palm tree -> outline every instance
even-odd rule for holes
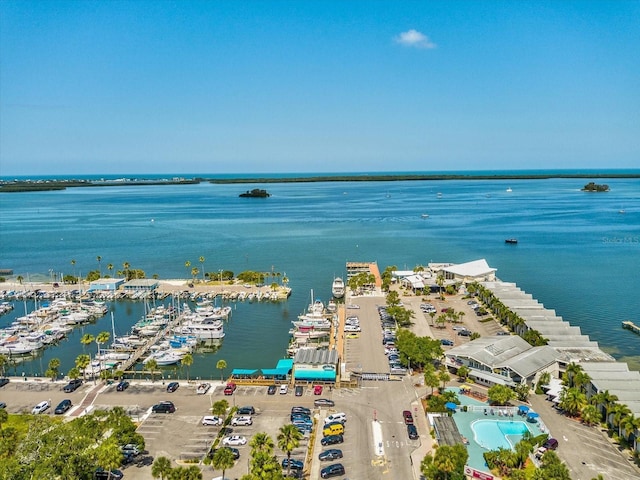
[[[280,428],[277,438],[278,446],[287,456],[288,461],[287,472],[287,477],[290,473],[291,465],[291,453],[299,446],[302,435],[296,426],[292,424],[287,424]]]
[[[586,396],[584,393],[577,388],[566,388],[565,386],[560,395],[560,401],[559,405],[569,416],[573,417],[577,415],[587,403]]]
[[[94,335],[90,334],[86,333],[88,334],[85,334],[81,337],[80,342],[83,346],[83,351],[84,351],[86,346],[92,343],[95,339]]]
[[[233,467],[235,462],[234,455],[230,448],[218,448],[215,452],[211,461],[212,467],[216,470],[222,470],[222,478],[224,479],[226,470]]]
[[[583,407],[581,411],[581,417],[583,422],[588,425],[594,425],[598,423],[601,419],[601,415],[596,406],[591,404],[588,404]]]
[[[128,281],[129,279],[129,270],[130,266],[129,262],[124,262],[123,265],[123,274]]]
[[[96,459],[99,466],[109,473],[108,478],[111,476],[111,470],[118,468],[121,465],[123,457],[122,451],[116,442],[115,437],[110,437],[107,441],[103,442],[96,450]]]
[[[99,266],[99,274],[101,278],[101,263],[102,257],[98,255],[96,258]]]
[[[220,416],[225,415],[229,407],[229,405],[228,401],[223,399],[223,400],[216,401],[211,407],[211,411],[212,415]]]
[[[154,381],[155,371],[156,371],[158,366],[157,361],[153,358],[152,358],[144,363],[145,368],[150,374],[152,382]]]
[[[97,345],[97,355],[99,355],[100,351],[100,346],[108,342],[110,338],[110,333],[106,331],[102,331],[104,332],[101,332],[96,336],[95,341]],[[102,373],[102,370],[103,364],[101,359],[100,364],[101,368],[100,370]]]
[[[635,417],[632,413],[622,419],[620,423],[623,430],[624,430],[626,439],[632,450],[634,453],[636,450],[638,437],[637,433],[640,428],[640,417]]]
[[[249,444],[252,449],[252,455],[257,452],[265,452],[271,454],[275,445],[272,438],[268,434],[264,432],[259,432],[253,436]]]
[[[75,363],[76,368],[77,368],[81,371],[83,376],[83,380],[86,380],[86,370],[85,370],[89,365],[91,363],[91,359],[89,355],[85,354],[81,354],[76,358]]]
[[[0,432],[2,432],[2,427],[8,420],[8,413],[6,409],[7,408],[3,408],[1,409],[0,410]],[[4,431],[2,434],[3,438],[4,436]]]
[[[114,267],[112,263],[109,263],[107,266],[107,268],[109,272],[109,276],[111,276],[112,272],[112,271]]]
[[[444,391],[446,387],[446,383],[451,380],[450,374],[449,373],[446,367],[442,366],[438,374],[439,381],[442,383],[442,391]]]
[[[153,478],[159,478],[162,480],[169,476],[172,469],[171,462],[167,457],[161,456],[156,458],[152,466],[152,471],[151,471]]]
[[[70,263],[71,263],[72,267],[73,267],[74,277],[76,277],[75,269],[76,261],[75,259],[72,259]]]
[[[203,283],[205,279],[205,270],[204,268],[205,258],[204,256],[200,256],[199,259],[199,261],[201,265],[203,276]]]
[[[216,366],[217,369],[220,370],[221,374],[221,381],[223,381],[223,372],[227,367],[227,363],[225,360],[221,359],[217,361]]]
[[[20,285],[22,285],[24,278],[22,275],[18,275],[16,278],[16,279]]]
[[[56,378],[57,378],[60,365],[61,364],[60,359],[56,358],[52,358],[49,362],[48,365],[47,376],[49,376],[53,382]]]
[[[199,269],[197,267],[193,267],[191,271],[192,276],[192,280],[194,283],[199,272]]]
[[[194,360],[192,354],[188,353],[181,359],[181,364],[187,367],[187,381],[189,381],[190,366],[192,365]]]
[[[191,262],[189,260],[185,261],[185,265],[184,263],[186,269],[187,269],[188,271],[191,266]]]

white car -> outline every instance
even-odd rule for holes
[[[46,401],[42,401],[35,406],[32,410],[32,414],[40,414],[47,410],[50,406],[50,402],[45,400]]]
[[[202,425],[213,426],[219,426],[223,424],[223,419],[217,416],[205,416],[202,421]]]
[[[359,326],[351,325],[347,325],[344,327],[344,331],[347,332],[361,332],[361,328]]]
[[[288,392],[288,386],[285,384],[284,384],[280,386],[279,394],[287,394]]]
[[[222,441],[223,446],[242,446],[247,444],[247,440],[244,436],[234,435],[232,436],[225,437]]]
[[[237,426],[252,425],[252,420],[251,416],[238,416],[233,418],[231,421],[231,425],[233,426]]]

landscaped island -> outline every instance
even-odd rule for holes
[[[239,197],[250,198],[265,198],[270,197],[270,195],[266,190],[262,189],[256,189],[258,188],[254,189],[250,190],[252,191],[247,191],[239,195]]]
[[[605,192],[609,191],[609,186],[605,184],[597,184],[594,182],[589,182],[589,183],[585,185],[582,189],[582,191],[593,192]]]

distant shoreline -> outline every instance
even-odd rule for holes
[[[558,178],[595,179],[631,179],[640,178],[640,173],[614,173],[610,172],[592,173],[551,173],[534,174],[433,174],[367,174],[329,175],[286,177],[257,177],[253,178],[245,177],[230,178],[200,177],[186,178],[171,176],[164,178],[141,178],[135,175],[130,178],[92,180],[80,179],[52,179],[0,181],[0,193],[29,192],[63,190],[67,188],[113,186],[175,185],[208,183],[217,184],[254,184],[338,182],[427,181],[472,180],[543,180]]]

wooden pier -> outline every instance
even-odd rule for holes
[[[635,324],[631,321],[623,321],[622,324],[622,328],[629,330],[637,334],[640,334],[640,326],[639,326]]]

